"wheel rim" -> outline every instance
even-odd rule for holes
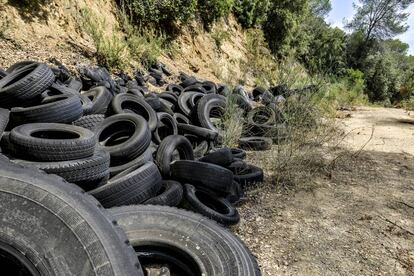
[[[30,260],[19,251],[7,244],[0,242],[0,262],[2,265],[2,270],[7,271],[8,275],[32,276],[40,276],[39,272]]]
[[[149,271],[159,271],[160,275],[164,275],[163,272],[168,271],[170,276],[201,276],[201,270],[195,259],[191,255],[179,248],[169,244],[158,243],[144,244],[134,247],[134,248],[140,263],[144,269],[144,274],[149,276]]]

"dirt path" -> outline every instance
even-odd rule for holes
[[[235,230],[250,247],[258,258],[263,275],[414,275],[414,117],[410,117],[401,110],[377,108],[362,108],[352,113],[351,117],[343,121],[345,132],[350,132],[342,144],[352,154],[359,152],[356,156],[339,161],[337,167],[315,179],[309,179],[309,184],[293,192],[262,191],[241,208],[242,222]],[[370,142],[360,151],[367,141]]]

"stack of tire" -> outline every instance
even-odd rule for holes
[[[107,79],[106,75],[89,71],[88,90],[82,91],[85,82],[63,74],[65,70],[53,68],[38,62],[20,62],[1,72],[0,89],[0,121],[1,149],[6,157],[0,157],[0,193],[4,214],[0,231],[0,255],[7,259],[7,265],[13,267],[18,263],[21,270],[42,275],[82,274],[107,275],[143,275],[141,267],[133,255],[132,244],[146,270],[161,259],[167,270],[178,271],[178,275],[260,275],[256,262],[241,241],[224,229],[198,215],[155,205],[164,205],[185,207],[211,218],[224,225],[238,223],[239,215],[232,203],[237,203],[243,195],[242,188],[263,180],[262,170],[242,162],[244,152],[237,149],[218,148],[220,144],[219,130],[211,118],[222,115],[226,103],[224,97],[218,94],[220,90],[214,83],[183,80],[182,86],[169,84],[166,92],[160,94],[150,93],[135,81],[126,82],[125,86]],[[115,209],[109,214],[101,208],[132,205]],[[127,241],[118,224],[122,227],[131,241]]]

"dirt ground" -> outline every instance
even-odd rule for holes
[[[414,117],[398,109],[371,108],[365,107],[352,112],[350,117],[340,122],[346,134],[344,139],[339,145],[341,152],[347,152],[346,158],[338,158],[336,166],[326,173],[321,174],[293,191],[267,188],[255,193],[240,209],[242,217],[241,223],[235,230],[251,249],[258,259],[263,275],[414,275]],[[339,152],[335,147],[332,152]]]

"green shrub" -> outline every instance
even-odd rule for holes
[[[270,4],[270,0],[235,0],[234,6],[233,10],[239,22],[243,27],[248,28],[255,27],[263,23],[266,17]]]
[[[194,15],[196,10],[197,0],[124,0],[120,0],[121,6],[128,13],[131,20],[142,25],[143,26],[149,24],[162,28],[171,28],[174,24],[179,23],[186,24]]]
[[[198,0],[198,7],[200,15],[203,21],[206,28],[210,27],[212,23],[223,17],[225,17],[229,15],[232,9],[234,2],[234,0]]]

